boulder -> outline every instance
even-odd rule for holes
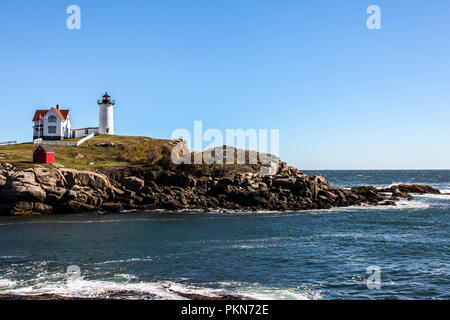
[[[379,201],[383,201],[384,199],[383,197],[375,187],[369,186],[358,186],[360,187],[355,187],[351,188],[351,192],[356,195],[363,200],[368,203],[376,205]]]
[[[313,181],[322,189],[326,189],[330,187],[330,185],[329,183],[324,177],[316,175],[314,175],[309,178],[311,182],[312,181]]]
[[[165,171],[161,173],[159,173],[156,177],[156,179],[151,179],[151,181],[154,181],[157,185],[164,186],[177,186],[185,188],[186,187],[192,187],[196,186],[196,179],[194,178],[190,175],[180,174],[170,171]]]
[[[16,215],[49,215],[53,213],[53,207],[45,204],[40,203],[26,202],[17,202],[11,212],[11,214]]]
[[[10,175],[6,183],[2,189],[0,193],[2,198],[8,201],[18,201],[23,200],[31,202],[44,202],[46,196],[46,192],[36,182],[34,173],[31,169],[31,171],[22,171],[16,172]]]
[[[64,177],[61,173],[60,171],[52,169],[42,168],[35,168],[34,171],[36,182],[43,185],[56,187],[56,186],[60,187],[64,187],[67,183]]]
[[[406,192],[402,192],[397,189],[394,189],[392,193],[391,200],[393,200],[401,198],[406,198],[408,200],[412,200],[414,199],[413,196]]]
[[[401,185],[395,185],[388,188],[379,189],[380,192],[393,192],[395,191],[407,193],[432,194],[440,194],[440,191],[436,189],[426,185],[415,185],[413,184],[409,185],[403,184],[399,184]]]
[[[4,162],[0,162],[0,168],[7,171],[10,171],[14,169],[14,166],[10,163]]]
[[[280,188],[285,189],[292,189],[294,186],[296,182],[296,178],[292,177],[288,177],[290,178],[274,178],[272,181],[272,187]]]
[[[123,190],[113,186],[112,189],[113,192],[115,196],[123,196],[125,192]]]
[[[105,148],[114,147],[115,145],[115,143],[111,142],[104,142],[106,143],[102,143],[96,144],[97,147],[101,147]]]
[[[0,171],[0,189],[4,187],[6,185],[7,179]]]
[[[316,182],[310,179],[307,182],[307,187],[310,194],[310,197],[313,199],[317,199],[319,190],[319,188]]]
[[[81,202],[73,200],[70,200],[60,204],[58,207],[58,213],[82,213],[93,212],[98,210],[98,207],[92,206],[88,204]]]
[[[10,180],[11,183],[22,184],[33,184],[33,185],[37,184],[35,175],[33,170],[31,169],[27,169],[29,170],[22,171],[18,171],[13,173],[9,176]]]
[[[107,190],[111,190],[111,185],[108,179],[105,175],[99,173],[87,171],[81,171],[73,169],[63,168],[59,170],[66,180],[69,187],[73,187],[74,185],[85,186],[97,189]]]
[[[121,212],[119,211],[123,210],[123,205],[120,203],[106,202],[108,203],[104,203],[103,202],[102,209],[108,212]]]
[[[42,189],[46,192],[47,197],[46,195],[45,203],[52,205],[57,204],[61,199],[67,191],[65,188],[54,187],[45,185],[42,185]]]
[[[176,210],[182,209],[185,207],[181,203],[177,201],[172,199],[173,200],[168,200],[165,204],[164,202],[164,207],[165,209]]]
[[[120,183],[123,186],[128,190],[136,192],[138,192],[143,188],[145,184],[144,180],[141,179],[133,176],[129,177],[127,177],[121,180]]]

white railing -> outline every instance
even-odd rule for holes
[[[0,142],[0,145],[13,145],[17,144],[17,141],[7,141],[3,142]]]
[[[90,139],[93,137],[94,137],[94,133],[92,133],[87,136],[83,138],[77,142],[77,146],[81,145],[81,144]]]
[[[36,139],[34,143],[37,144],[49,145],[64,146],[72,146],[76,147],[78,142],[76,141],[59,141],[48,140]],[[41,140],[37,142],[36,141],[36,140]]]
[[[73,141],[47,140],[43,140],[42,138],[36,139],[34,140],[34,144],[54,145],[59,146],[64,146],[77,147],[84,143],[86,141],[90,139],[96,135],[92,133],[87,136],[77,141]]]

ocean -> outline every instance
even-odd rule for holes
[[[0,217],[0,295],[16,296],[49,294],[67,297],[133,299],[183,299],[195,297],[216,297],[231,296],[255,299],[450,299],[450,195],[415,195],[415,200],[398,202],[396,207],[368,206],[294,212],[223,213],[219,212],[130,212],[118,214],[90,214],[32,217]],[[322,174],[332,185],[346,188],[361,185],[387,186],[401,183],[428,184],[444,192],[450,192],[450,170],[340,171],[306,171],[306,174]]]

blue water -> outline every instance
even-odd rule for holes
[[[299,212],[246,214],[145,212],[108,215],[94,214],[42,217],[0,217],[0,293],[17,295],[46,293],[80,297],[95,297],[181,299],[186,292],[216,297],[227,293],[258,299],[450,299],[450,195],[426,195],[417,197],[412,201],[401,201],[397,207],[360,207]],[[345,187],[360,185],[386,186],[395,183],[426,183],[447,192],[450,188],[450,171],[323,171],[314,173],[324,175],[334,185]],[[380,271],[380,288],[371,290],[367,288],[368,266],[377,266]],[[79,268],[80,276],[67,276],[66,269],[73,264]]]

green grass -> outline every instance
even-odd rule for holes
[[[50,146],[55,150],[56,156],[56,163],[70,168],[81,169],[93,169],[97,167],[136,166],[159,166],[167,150],[171,150],[170,140],[154,139],[146,137],[124,136],[114,136],[105,135],[94,137],[78,147],[56,146]],[[36,166],[32,162],[32,152],[37,145],[30,143],[6,146],[0,146],[0,162],[10,162],[21,168],[27,168]],[[114,144],[112,147],[103,147],[98,145],[103,143]],[[92,165],[88,164],[91,162],[95,163]]]
[[[56,155],[56,163],[68,168],[84,170],[92,170],[103,167],[145,167],[154,170],[164,170],[170,168],[174,170],[175,166],[171,161],[172,140],[158,139],[153,139],[148,137],[130,136],[100,135],[102,136],[95,136],[78,147],[56,146],[51,146],[55,151]],[[213,164],[209,165],[205,163],[201,164],[187,165],[179,165],[179,169],[196,176],[206,175],[223,176],[231,174],[246,172],[259,172],[261,165],[237,164]],[[16,145],[0,146],[0,162],[8,162],[13,163],[19,168],[24,169],[43,165],[32,163],[33,151],[37,145],[30,143]],[[109,144],[113,146],[99,146],[102,144]],[[192,152],[191,157],[195,156]],[[50,167],[53,165],[44,165]]]

